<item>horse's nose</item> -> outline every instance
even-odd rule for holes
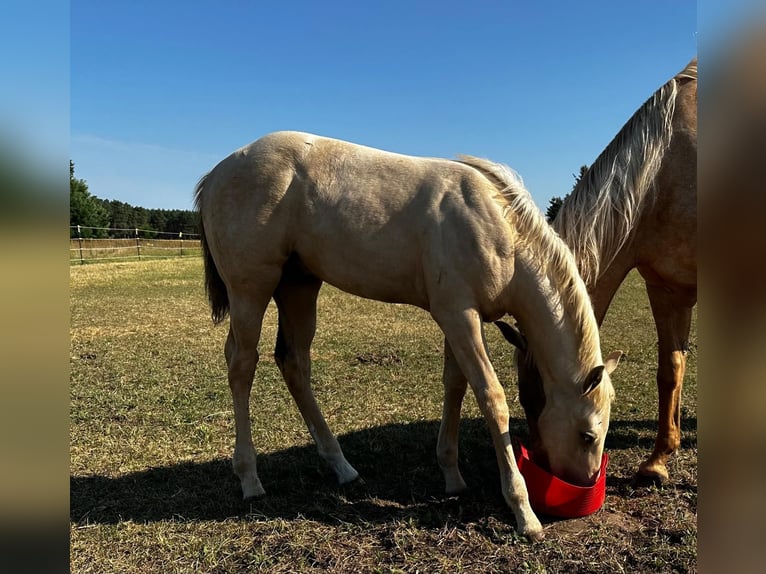
[[[574,471],[570,470],[564,473],[560,478],[569,483],[577,486],[588,487],[594,485],[598,477],[598,467],[594,473],[589,470],[584,470]]]
[[[595,484],[599,476],[600,466],[601,465],[597,465],[594,469],[587,473],[586,479],[584,482],[583,486],[591,486]]]

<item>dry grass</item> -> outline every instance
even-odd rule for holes
[[[340,489],[321,461],[269,354],[275,338],[275,309],[268,312],[253,395],[254,439],[259,452],[259,471],[268,495],[262,500],[244,503],[230,465],[234,429],[222,350],[227,329],[212,327],[203,291],[200,258],[84,266],[71,267],[71,563],[73,572],[218,572],[696,572],[697,441],[696,436],[696,349],[694,333],[683,404],[683,448],[670,465],[671,481],[665,487],[631,488],[632,471],[652,446],[656,424],[655,335],[640,281],[633,274],[617,298],[603,331],[604,351],[622,347],[629,354],[614,376],[618,394],[607,444],[611,459],[605,506],[595,515],[583,519],[546,522],[547,539],[539,545],[529,545],[515,535],[513,515],[500,497],[498,473],[488,434],[472,396],[466,399],[461,434],[461,467],[471,490],[461,497],[446,497],[434,452],[441,405],[441,335],[426,313],[415,309],[360,300],[325,286],[320,297],[319,328],[313,349],[315,394],[349,459],[365,480]],[[516,394],[510,349],[493,330],[487,330],[494,363],[506,387],[512,415],[512,432],[524,436],[525,425]]]

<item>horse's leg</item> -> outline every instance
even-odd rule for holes
[[[453,494],[466,490],[466,485],[458,468],[458,435],[462,402],[467,388],[467,381],[456,360],[448,341],[445,338],[443,375],[444,395],[443,412],[439,432],[437,446],[437,460],[444,475],[447,494]]]
[[[292,281],[287,273],[274,294],[279,312],[279,321],[277,339],[274,356],[281,373],[317,446],[319,454],[334,471],[340,484],[348,483],[359,477],[358,473],[347,461],[336,438],[328,426],[320,410],[310,385],[311,368],[310,347],[315,333],[316,323],[316,300],[322,281],[317,278],[303,275]]]
[[[470,309],[466,311],[454,312],[446,312],[432,311],[433,316],[444,332],[460,369],[465,375],[474,393],[479,407],[487,423],[493,442],[500,471],[502,493],[507,503],[514,512],[519,532],[535,540],[541,539],[544,535],[541,523],[531,508],[525,482],[517,466],[512,447],[509,429],[509,412],[504,391],[498,380],[490,361],[483,342],[482,325],[478,312]]]
[[[647,284],[647,290],[658,335],[658,359],[657,380],[659,404],[659,420],[658,431],[653,452],[640,466],[638,471],[639,479],[649,479],[653,481],[662,481],[668,478],[666,463],[668,459],[680,446],[680,406],[692,312],[692,308],[685,302],[679,301],[672,293],[661,287]]]
[[[256,452],[253,445],[250,417],[249,399],[256,367],[259,361],[258,346],[264,314],[279,275],[272,276],[272,280],[268,281],[269,273],[259,275],[260,291],[240,294],[230,292],[230,328],[225,347],[225,352],[228,368],[228,378],[233,402],[236,436],[232,463],[235,474],[239,477],[244,499],[262,496],[265,492],[258,476],[256,464]]]

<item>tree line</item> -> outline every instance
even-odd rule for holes
[[[198,233],[198,214],[192,210],[168,209],[151,209],[135,206],[121,201],[101,199],[91,194],[85,180],[76,178],[74,172],[74,164],[70,159],[70,237],[77,237],[79,224],[81,237],[86,238],[116,238],[132,236],[135,229],[147,230],[156,234],[173,233],[176,237],[180,232],[185,235]],[[151,237],[152,233],[142,235]]]

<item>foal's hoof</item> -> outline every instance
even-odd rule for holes
[[[350,480],[339,483],[339,487],[343,489],[359,487],[366,487],[366,481],[358,474],[356,477]]]
[[[361,477],[358,472],[354,470],[353,473],[345,474],[347,475],[338,478],[338,484],[341,486],[358,483],[359,482],[364,483],[364,481]]]
[[[367,497],[368,493],[367,484],[359,475],[357,478],[351,481],[342,483],[337,486],[339,494],[351,500],[358,500]]]
[[[522,516],[521,520],[517,519],[517,530],[531,542],[536,543],[541,541],[544,539],[545,535],[542,524],[536,516],[533,515],[525,520]]]
[[[256,482],[254,482],[248,485],[242,484],[243,498],[244,501],[254,500],[258,499],[263,498],[266,494],[265,490],[259,480]]]
[[[258,501],[263,499],[267,497],[265,491],[260,494],[246,495],[244,495],[244,493],[242,498],[243,502],[248,503]]]
[[[533,543],[538,543],[545,539],[545,531],[541,528],[537,530],[526,532],[523,534]]]
[[[467,492],[468,488],[466,484],[462,483],[464,484],[453,487],[449,487],[445,489],[445,492],[448,497],[459,496]]]
[[[459,473],[455,475],[450,475],[445,473],[445,491],[447,496],[457,496],[467,491],[468,489],[467,485],[462,477]]]
[[[339,485],[343,485],[354,482],[359,479],[360,476],[357,470],[353,467],[341,456],[338,460],[328,460],[328,463],[335,473]]]

